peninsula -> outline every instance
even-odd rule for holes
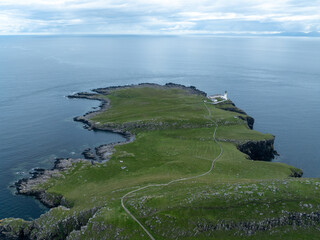
[[[206,93],[195,88],[171,83],[161,85],[144,83],[144,84],[102,88],[69,96],[69,98],[84,98],[102,101],[100,109],[73,119],[82,122],[92,131],[111,131],[125,135],[127,142],[99,146],[93,151],[87,148],[83,155],[88,159],[57,159],[52,170],[36,169],[31,178],[23,179],[16,183],[17,193],[33,196],[52,209],[33,221],[11,218],[0,220],[0,239],[172,239],[317,239],[320,232],[320,179],[301,178],[302,170],[282,163],[270,162],[276,153],[273,147],[274,136],[253,130],[254,119],[240,109],[230,100],[225,100],[217,104],[211,104]]]

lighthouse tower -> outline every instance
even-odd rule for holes
[[[225,91],[223,98],[226,100],[228,100],[227,93],[227,91]]]

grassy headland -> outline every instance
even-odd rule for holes
[[[59,196],[59,204],[64,205],[52,209],[38,219],[29,222],[18,219],[5,219],[0,224],[0,231],[7,236],[35,239],[149,239],[140,227],[121,207],[120,200],[125,194],[137,188],[151,184],[166,183],[172,180],[199,175],[209,170],[213,159],[219,155],[221,149],[213,139],[215,126],[211,120],[215,121],[219,126],[215,135],[223,149],[223,154],[215,163],[213,171],[202,177],[165,186],[148,188],[135,193],[125,199],[126,206],[156,239],[252,239],[317,239],[320,225],[320,179],[292,178],[299,175],[300,170],[286,164],[251,160],[245,152],[254,158],[260,155],[255,152],[267,152],[273,154],[273,135],[264,134],[250,129],[250,118],[230,102],[224,102],[222,106],[205,103],[206,98],[204,94],[191,88],[173,85],[162,86],[145,84],[146,85],[101,89],[96,90],[97,94],[80,94],[75,96],[101,100],[111,104],[100,113],[89,114],[82,120],[87,121],[91,128],[118,131],[135,136],[135,140],[126,144],[117,145],[111,159],[105,162],[92,164],[91,162],[79,161],[45,181],[33,186],[33,191],[42,191],[52,197]]]

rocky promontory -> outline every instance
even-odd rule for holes
[[[316,202],[295,199],[298,194],[294,184],[274,183],[272,179],[289,179],[294,182],[302,180],[288,177],[301,177],[303,171],[287,165],[250,161],[245,158],[243,152],[250,159],[268,161],[272,160],[276,154],[274,147],[274,136],[253,131],[254,119],[238,108],[229,100],[217,105],[210,105],[205,93],[195,88],[171,83],[164,85],[144,83],[137,85],[118,86],[95,89],[90,92],[81,92],[68,97],[96,100],[101,101],[100,108],[73,119],[85,124],[89,130],[117,132],[126,137],[126,141],[109,144],[103,144],[95,148],[87,148],[82,153],[85,159],[74,159],[66,158],[56,159],[53,168],[49,170],[37,168],[31,172],[32,176],[16,182],[17,193],[35,197],[52,209],[33,221],[20,221],[16,219],[7,219],[0,224],[0,237],[7,236],[17,239],[144,239],[143,231],[132,220],[137,219],[158,238],[173,239],[186,237],[185,233],[190,233],[190,237],[208,238],[217,231],[226,231],[226,236],[239,232],[247,236],[273,230],[278,227],[295,225],[303,227],[319,222],[319,207]],[[313,198],[313,188],[298,188],[308,190],[309,198]],[[207,184],[209,176],[219,180]],[[125,209],[132,211],[132,215],[125,215]],[[212,217],[211,212],[218,217],[218,221]],[[137,205],[131,204],[135,198]],[[123,145],[134,140],[133,144]],[[315,183],[314,190],[320,186]]]
[[[16,188],[17,190],[17,194],[32,196],[36,198],[46,206],[52,208],[61,205],[65,206],[69,206],[72,204],[67,202],[63,196],[56,194],[48,193],[44,186],[51,178],[60,178],[64,176],[60,172],[66,171],[71,168],[75,164],[81,162],[87,162],[87,160],[81,159],[70,159],[72,158],[65,159],[61,158],[55,160],[54,166],[51,170],[39,169],[35,169],[31,174],[33,175],[29,178],[24,178],[15,183]]]
[[[168,123],[138,122],[129,122],[121,124],[102,124],[92,121],[91,118],[102,112],[106,111],[110,106],[110,100],[106,97],[111,91],[121,89],[150,87],[163,89],[176,88],[185,90],[189,93],[206,97],[208,95],[204,92],[199,90],[193,86],[187,87],[183,85],[172,83],[168,83],[162,86],[157,84],[149,83],[143,83],[136,85],[114,86],[94,89],[90,92],[81,92],[67,97],[70,98],[80,98],[100,101],[101,103],[98,110],[88,112],[82,116],[75,117],[74,120],[84,123],[88,129],[97,130],[110,131],[121,134],[125,137],[128,141],[109,144],[104,144],[95,148],[96,155],[90,149],[85,149],[82,153],[87,160],[96,160],[96,156],[99,157],[100,160],[108,160],[114,152],[114,147],[134,141],[135,137],[130,131],[131,129],[140,128],[151,130],[171,127],[166,125]],[[63,177],[60,171],[65,171],[70,168],[74,164],[79,162],[88,161],[83,159],[56,159],[54,166],[51,170],[40,169],[36,169],[31,173],[32,177],[19,180],[16,184],[18,194],[33,196],[41,201],[45,205],[49,207],[55,207],[61,205],[68,206],[68,204],[62,196],[46,192],[42,186],[51,178],[56,178]],[[272,160],[277,153],[274,149],[274,138],[267,140],[253,141],[235,142],[239,150],[249,156],[253,160],[261,160],[268,161]],[[254,119],[246,114],[244,111],[236,107],[232,101],[229,100],[215,106],[221,109],[241,114],[238,118],[246,121],[249,128],[253,130]],[[301,176],[303,173],[293,172],[292,175],[294,177]],[[185,125],[187,126],[180,125],[181,128],[189,128],[193,126]],[[218,140],[224,141],[222,138]]]
[[[160,88],[178,88],[185,89],[191,93],[203,96],[207,96],[206,93],[199,90],[192,86],[188,87],[178,84],[168,83],[163,86],[157,84],[145,83],[136,85],[116,86],[94,89],[92,91],[97,93],[91,93],[81,92],[67,97],[72,98],[80,98],[98,100],[102,102],[99,110],[89,112],[82,116],[76,117],[73,119],[87,125],[87,128],[95,130],[105,130],[123,134],[128,139],[135,137],[130,132],[131,129],[140,128],[151,130],[171,127],[167,123],[139,122],[129,122],[121,124],[100,124],[89,120],[97,114],[106,110],[110,107],[110,102],[105,98],[99,95],[108,95],[112,89],[113,90],[131,88],[151,87]],[[274,149],[274,136],[273,139],[255,141],[235,142],[239,150],[249,156],[253,160],[271,161],[278,154]],[[242,114],[236,117],[242,120],[246,121],[249,128],[253,130],[254,123],[254,119],[244,111],[239,109],[232,101],[228,100],[220,104],[217,104],[216,107],[224,110]],[[109,153],[112,152],[113,146],[111,145],[106,145]],[[179,126],[183,128],[191,128],[187,123],[186,126]]]

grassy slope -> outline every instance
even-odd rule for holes
[[[108,97],[111,101],[111,108],[92,119],[101,124],[121,124],[129,122],[150,123],[157,125],[161,129],[152,131],[142,128],[130,129],[137,136],[134,142],[116,147],[116,152],[108,163],[94,165],[86,164],[79,164],[62,179],[52,179],[46,186],[49,192],[61,194],[74,203],[74,207],[65,214],[74,214],[78,211],[96,206],[104,207],[89,222],[87,228],[82,231],[81,238],[87,240],[89,236],[99,239],[114,239],[118,238],[139,239],[147,238],[137,224],[130,219],[120,206],[120,198],[129,191],[150,183],[164,183],[177,178],[196,175],[205,172],[210,168],[211,160],[219,154],[219,146],[213,142],[212,137],[214,128],[208,118],[208,112],[203,104],[204,97],[189,94],[179,89],[143,88],[133,88],[112,91]],[[260,220],[269,217],[279,217],[284,210],[302,212],[319,210],[318,180],[288,179],[292,167],[285,164],[247,160],[245,155],[238,151],[233,143],[221,142],[225,154],[216,162],[213,172],[206,176],[195,180],[179,183],[166,187],[148,189],[140,192],[127,200],[127,205],[146,225],[157,239],[172,239],[177,238],[193,239],[198,224],[203,222],[214,224],[222,219],[234,222]],[[212,113],[212,117],[220,126],[217,132],[217,138],[237,140],[260,140],[273,138],[271,134],[264,134],[248,129],[244,121],[234,117],[240,114],[219,109],[212,105],[208,105]],[[259,232],[252,236],[241,236],[240,230],[222,231],[206,231],[195,235],[199,239],[213,236],[218,239],[279,239],[280,234],[297,236],[292,227],[284,226],[270,230]],[[47,229],[51,228],[48,215],[37,220]],[[319,234],[314,227],[310,230],[300,229],[300,233],[305,231],[311,240],[314,234]],[[60,209],[51,213],[56,219],[63,218]],[[312,208],[300,207],[304,204],[312,204]],[[238,190],[239,186],[246,191]],[[299,237],[290,239],[303,239]]]

